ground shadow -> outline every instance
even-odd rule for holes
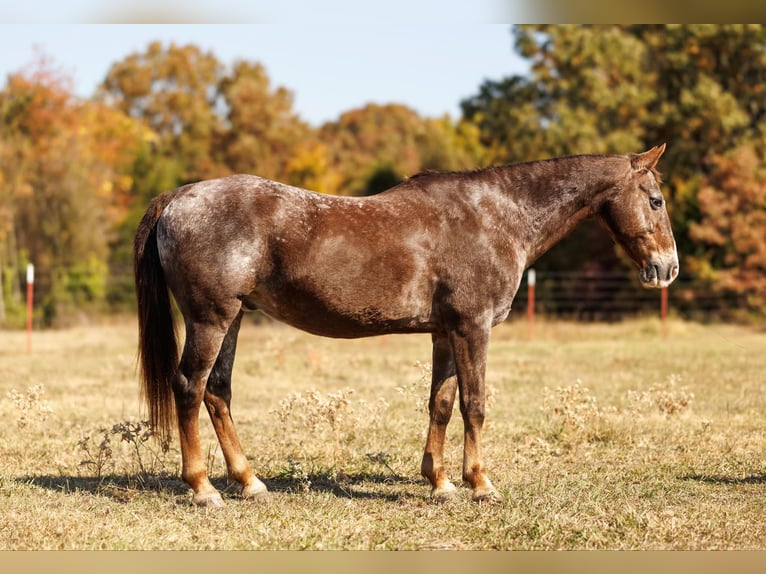
[[[760,474],[743,477],[736,477],[721,475],[711,475],[692,473],[678,477],[682,480],[686,480],[712,484],[736,485],[749,484],[766,484],[766,474]]]
[[[301,495],[307,492],[324,492],[340,498],[357,499],[379,499],[392,501],[421,497],[429,491],[423,488],[423,481],[412,478],[368,473],[332,475],[328,473],[310,473],[300,477],[281,476],[261,478],[271,492]],[[100,477],[68,476],[53,476],[47,475],[17,477],[15,482],[63,493],[73,493],[82,492],[109,498],[119,502],[128,502],[141,492],[154,492],[168,496],[186,499],[190,497],[190,489],[178,476],[145,474],[141,475],[107,475]],[[239,486],[222,477],[210,478],[215,487],[220,490],[225,498],[238,498]],[[386,492],[378,490],[381,485],[390,485],[394,489]],[[398,486],[412,486],[406,490],[399,489]]]
[[[281,476],[261,479],[271,492],[300,493],[310,491],[329,493],[339,498],[372,499],[380,499],[392,501],[419,497],[418,488],[423,488],[423,481],[413,478],[372,473],[344,474],[334,475],[327,473],[310,473],[302,477]],[[394,486],[395,492],[381,492],[377,490],[371,491],[364,487],[378,487],[382,485]],[[411,486],[406,490],[397,489],[397,486]]]
[[[111,498],[120,502],[126,502],[133,498],[137,493],[151,491],[173,496],[184,496],[190,491],[179,477],[169,475],[165,476],[155,475],[110,475],[99,477],[75,476],[52,476],[48,475],[17,477],[16,482],[67,494],[72,493],[86,493]]]

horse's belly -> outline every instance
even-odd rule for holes
[[[356,297],[350,297],[347,290],[332,294],[318,294],[291,284],[282,284],[278,290],[260,287],[242,301],[247,307],[256,308],[273,318],[316,335],[340,338],[356,338],[391,333],[427,332],[433,329],[430,310],[402,304],[392,298],[384,302],[365,297],[363,292],[359,292]]]

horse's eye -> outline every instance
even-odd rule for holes
[[[663,205],[664,204],[664,200],[660,197],[650,197],[649,201],[652,208],[656,210],[656,209],[660,209]]]

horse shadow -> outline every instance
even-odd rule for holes
[[[766,484],[766,473],[762,474],[756,474],[743,477],[737,477],[722,475],[713,475],[697,473],[689,473],[678,477],[681,480],[691,481],[708,484],[729,485],[764,484]]]
[[[392,502],[426,497],[429,489],[423,489],[423,493],[415,491],[423,488],[423,481],[416,478],[366,473],[336,475],[319,472],[297,477],[288,476],[260,477],[270,492],[288,496],[300,496],[310,492],[328,493],[338,498],[353,499],[374,499]],[[40,475],[17,477],[15,482],[61,493],[85,493],[126,504],[142,494],[151,492],[175,498],[180,503],[191,497],[191,489],[176,475],[134,474],[110,474],[99,477],[93,476]],[[239,499],[239,486],[223,477],[211,477],[211,482],[222,494],[224,499]],[[389,486],[386,492],[380,491],[380,486]]]

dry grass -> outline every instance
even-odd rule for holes
[[[255,468],[274,494],[265,502],[241,501],[226,480],[222,457],[204,412],[203,437],[214,482],[223,490],[228,505],[218,512],[192,508],[188,489],[180,482],[177,442],[160,446],[142,421],[134,368],[135,325],[131,322],[36,333],[31,354],[26,354],[24,333],[0,331],[0,414],[4,423],[0,441],[0,549],[765,549],[766,429],[766,334],[749,329],[673,322],[665,340],[656,321],[644,320],[611,325],[538,323],[533,340],[528,340],[524,323],[502,325],[494,331],[488,373],[492,401],[485,433],[485,451],[492,478],[505,498],[500,505],[473,504],[465,489],[454,503],[439,506],[428,499],[428,488],[418,472],[427,418],[423,407],[428,385],[430,342],[426,336],[394,336],[356,341],[322,340],[279,325],[243,326],[235,372],[233,411],[244,446]],[[452,477],[459,480],[463,429],[457,411],[449,431],[447,455]]]

